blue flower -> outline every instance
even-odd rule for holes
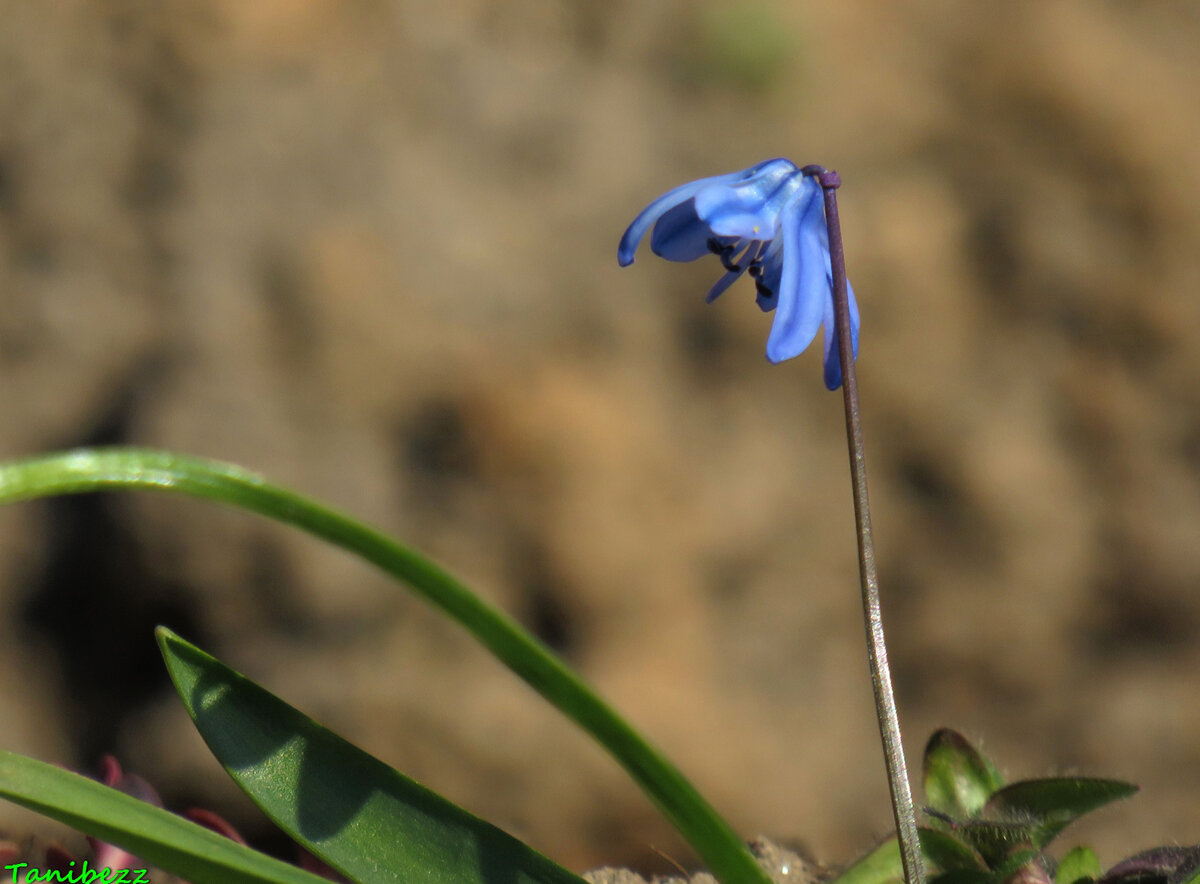
[[[645,233],[649,232],[652,252],[671,261],[689,262],[710,253],[718,255],[726,272],[709,291],[706,301],[711,302],[747,271],[755,279],[758,306],[765,312],[776,311],[766,349],[767,358],[774,364],[801,354],[813,341],[819,326],[824,330],[824,382],[831,391],[841,386],[841,372],[834,320],[832,273],[821,186],[790,161],[782,158],[766,161],[741,172],[697,180],[671,190],[651,203],[636,217],[623,236],[617,253],[621,267],[630,265]],[[853,292],[847,283],[855,356],[858,348],[859,315]]]

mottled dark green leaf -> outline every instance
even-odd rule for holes
[[[961,869],[980,871],[987,871],[987,865],[980,853],[971,845],[950,832],[926,828],[920,828],[919,834],[922,851],[931,869],[944,872]]]
[[[1030,829],[1033,846],[1042,849],[1069,824],[1087,813],[1114,801],[1128,797],[1136,793],[1138,787],[1121,781],[1078,777],[1065,777],[1022,781],[1005,787],[993,794],[984,807],[981,815],[987,819],[1024,823]]]
[[[971,869],[957,869],[932,876],[929,884],[999,884],[998,879],[990,872]]]
[[[1168,884],[1200,884],[1200,845],[1183,848],[1176,848],[1177,853],[1184,854],[1180,858],[1180,862],[1173,871],[1169,880]]]
[[[984,859],[988,867],[994,871],[1010,862],[1014,852],[1028,850],[1033,844],[1033,827],[1025,823],[976,819],[957,825],[952,829],[956,835],[974,847]]]
[[[1118,863],[1108,870],[1100,880],[1100,884],[1200,884],[1200,845],[1186,847],[1178,846],[1164,846],[1150,849],[1134,855]]]

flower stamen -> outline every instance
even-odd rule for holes
[[[739,273],[742,269],[739,262],[734,260],[732,256],[741,248],[741,239],[735,239],[730,242],[723,242],[715,237],[709,237],[706,243],[709,251],[718,256],[722,265],[728,272]],[[745,250],[749,252],[749,247]]]
[[[618,247],[618,261],[623,267],[632,263],[639,242],[649,234],[654,252],[667,260],[685,262],[710,254],[718,257],[723,271],[704,298],[711,303],[748,271],[756,286],[757,306],[765,312],[775,312],[766,348],[768,360],[775,363],[792,358],[807,348],[824,327],[826,384],[834,390],[840,383],[828,267],[829,253],[820,188],[829,174],[822,175],[820,183],[811,176],[823,172],[815,167],[810,175],[786,159],[776,158],[737,173],[701,179],[679,186],[651,202],[626,229]],[[849,288],[853,338],[856,344],[858,314]]]

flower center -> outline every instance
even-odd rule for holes
[[[709,237],[706,243],[708,250],[719,258],[724,269],[731,273],[740,273],[745,269],[754,280],[758,294],[770,298],[774,293],[763,281],[763,266],[762,261],[767,243],[762,241],[754,240],[746,242],[738,238],[723,239],[716,237]]]

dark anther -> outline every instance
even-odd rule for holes
[[[755,278],[755,286],[758,294],[768,298],[773,297],[774,293],[759,277],[756,273]]]
[[[749,268],[748,272],[753,278],[758,279],[762,274],[762,265],[754,261]]]
[[[723,253],[724,247],[715,237],[709,237],[706,242],[706,246],[711,253],[719,255]]]
[[[732,250],[728,252],[721,252],[720,259],[723,267],[730,272],[740,272],[741,266],[737,263],[732,261],[730,257]]]

